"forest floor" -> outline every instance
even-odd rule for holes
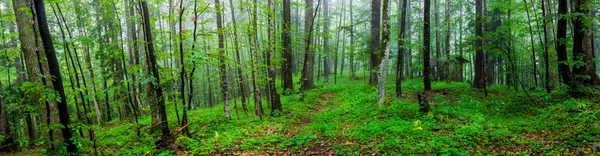
[[[266,117],[261,120],[253,114],[253,103],[248,104],[249,111],[245,114],[237,100],[237,108],[232,110],[232,120],[225,120],[222,105],[212,108],[193,110],[188,113],[191,121],[189,128],[193,134],[189,136],[181,135],[177,138],[174,150],[152,150],[156,136],[147,134],[150,117],[140,118],[140,124],[144,126],[142,136],[136,136],[135,125],[130,122],[121,123],[114,121],[101,128],[97,126],[97,149],[99,153],[111,155],[255,155],[391,155],[407,154],[436,155],[542,154],[547,155],[598,155],[600,140],[600,100],[599,96],[577,99],[568,97],[564,91],[558,90],[546,95],[543,90],[529,91],[530,99],[525,92],[499,85],[488,86],[489,96],[485,96],[482,90],[473,90],[467,82],[436,82],[432,84],[434,90],[430,102],[433,110],[429,113],[420,113],[415,95],[423,90],[422,79],[410,79],[403,81],[402,87],[404,94],[401,98],[394,98],[393,79],[389,79],[387,87],[387,100],[381,107],[376,104],[375,87],[366,85],[363,78],[356,80],[339,78],[338,83],[318,84],[316,89],[305,92],[303,99],[299,94],[281,97],[285,115],[278,117]],[[171,129],[176,130],[176,117],[171,103],[168,110]],[[80,146],[84,152],[92,153],[92,143],[82,139]],[[40,152],[24,151],[19,154],[28,155]],[[271,113],[267,105],[263,104],[267,113]]]

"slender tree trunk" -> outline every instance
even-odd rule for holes
[[[483,17],[484,19],[482,10],[483,8],[482,4],[482,0],[476,0],[476,33],[477,37],[475,45],[476,50],[475,63],[475,68],[474,66],[475,72],[473,88],[481,88],[485,87],[485,80],[484,63],[486,62],[484,57],[483,48]]]
[[[398,16],[398,22],[400,25],[400,32],[398,36],[398,52],[397,56],[396,75],[396,79],[395,83],[396,87],[395,89],[396,93],[396,97],[401,97],[402,95],[402,87],[401,87],[403,76],[403,70],[404,60],[405,50],[404,43],[406,39],[406,21],[407,5],[408,1],[406,0],[402,0],[402,6],[401,8],[399,3],[398,8],[398,10],[402,12],[400,16]]]
[[[567,46],[567,18],[565,17],[568,13],[568,7],[567,0],[558,0],[558,14],[557,37],[557,44],[556,48],[557,54],[558,70],[564,83],[569,84],[567,85],[572,86],[572,81],[570,68],[568,63]]]
[[[259,77],[258,72],[258,67],[257,46],[256,35],[258,31],[257,22],[258,15],[257,12],[258,7],[257,6],[257,0],[254,0],[253,4],[252,5],[252,13],[250,13],[251,24],[249,27],[249,34],[248,32],[251,47],[250,51],[251,55],[252,67],[252,86],[254,94],[255,110],[255,114],[261,118],[261,120],[264,113],[262,106],[261,96],[260,91],[259,87],[258,89],[257,78]]]
[[[312,39],[312,34],[314,22],[315,16],[316,18],[317,13],[313,14],[313,10],[312,5],[313,7],[313,1],[311,0],[306,0],[305,17],[305,54],[302,74],[301,81],[302,82],[301,89],[303,91],[311,89],[314,87],[313,71],[314,67],[314,52],[310,47]],[[319,5],[318,4],[315,10],[318,10]]]
[[[446,0],[446,22],[447,26],[446,35],[446,60],[445,64],[446,70],[446,82],[449,84],[452,78],[452,70],[450,64],[451,66],[450,52],[450,48],[451,42],[450,44],[451,30],[451,18],[450,11],[451,13],[450,4],[450,0]]]
[[[283,84],[283,94],[286,95],[294,92],[292,72],[293,67],[292,62],[295,60],[292,58],[293,54],[291,34],[291,9],[290,0],[283,0],[283,26],[282,30],[283,30],[282,36],[283,44],[283,67],[282,65],[283,73],[283,78],[282,76]]]
[[[354,24],[353,4],[353,0],[350,0],[349,4],[350,10],[350,43],[353,44],[354,44]],[[350,57],[349,59],[350,73],[350,79],[352,79],[356,77],[355,75],[355,71],[354,52],[354,47],[353,45],[348,49],[350,49],[349,53]],[[343,71],[343,68],[342,69]]]
[[[533,72],[534,85],[536,88],[538,84],[537,77],[537,67],[535,51],[535,45],[533,32],[533,28],[531,24],[531,21],[529,13],[529,9],[528,5],[527,0],[524,0],[526,13],[527,15],[528,22],[527,22],[529,26],[530,39],[531,41],[532,54]]]
[[[431,69],[430,60],[430,48],[431,50],[430,43],[430,1],[432,0],[424,0],[424,15],[423,36],[423,47],[424,45],[423,52],[423,63],[424,69],[423,67],[424,83],[424,88],[426,92],[430,91],[431,89],[431,78],[430,67]]]
[[[330,56],[329,43],[329,26],[330,22],[329,11],[329,1],[327,0],[323,0],[324,2],[324,14],[323,19],[324,17],[323,26],[323,56],[324,54],[323,61],[323,71],[324,83],[328,83],[329,82],[330,66],[330,61],[329,54]]]
[[[140,1],[141,9],[144,21],[144,36],[146,40],[146,47],[148,55],[147,59],[148,61],[148,66],[150,71],[152,75],[155,79],[155,83],[150,83],[148,92],[149,92],[148,97],[155,97],[155,101],[151,101],[156,103],[156,111],[160,122],[157,123],[161,131],[161,141],[157,142],[160,145],[170,137],[170,132],[168,126],[165,104],[162,87],[159,83],[160,79],[156,57],[154,51],[154,45],[152,36],[151,31],[150,18],[148,10],[147,1]],[[151,94],[150,92],[155,92]]]
[[[43,0],[34,0],[34,6],[38,23],[40,30],[40,35],[44,46],[45,54],[47,58],[50,69],[50,74],[55,78],[52,81],[53,85],[58,92],[61,99],[66,99],[64,88],[62,81],[62,77],[60,73],[60,69],[57,58],[47,21],[46,16]],[[72,132],[70,128],[69,129],[70,119],[68,110],[68,106],[65,100],[61,100],[57,103],[60,120],[63,127],[61,129],[64,140],[67,145],[67,151],[71,153],[76,152],[77,148],[72,139]]]
[[[549,80],[550,75],[549,70],[549,47],[548,40],[549,42],[548,36],[547,25],[546,12],[544,0],[540,0],[542,1],[542,6],[541,4],[543,22],[544,38],[544,49],[545,53],[544,57],[545,65],[545,82],[546,92],[549,93],[551,92],[550,85],[549,86],[550,78]]]
[[[218,42],[219,50],[219,68],[221,80],[221,88],[223,96],[224,104],[225,117],[230,120],[230,110],[229,95],[229,91],[226,73],[225,59],[226,57],[224,43],[224,39],[222,21],[222,4],[218,1],[220,0],[215,0],[216,17],[217,27],[219,31],[218,36],[219,44]]]
[[[381,53],[379,48],[380,48],[380,33],[381,4],[381,0],[372,0],[371,3],[371,25],[370,34],[371,32],[369,52],[370,58],[370,66],[369,70],[370,70],[369,84],[371,85],[375,85],[377,81],[377,73],[378,69],[377,68],[380,63]]]
[[[271,102],[271,116],[275,116],[283,113],[282,107],[279,94],[277,92],[275,83],[276,79],[275,68],[275,64],[271,62],[271,59],[274,59],[275,55],[275,18],[274,18],[276,10],[275,9],[275,5],[274,0],[268,0],[269,11],[267,12],[268,26],[269,24],[268,31],[268,37],[269,47],[266,53],[266,62],[269,67],[268,71],[269,81],[269,87]]]
[[[183,6],[183,0],[181,0],[180,3],[179,10],[180,8],[179,15],[179,52],[180,70],[181,70],[179,75],[180,77],[179,92],[180,90],[180,98],[182,102],[182,111],[183,109],[182,120],[181,125],[183,126],[187,124],[188,120],[187,113],[186,101],[185,86],[185,78],[186,73],[184,59],[185,58],[183,46],[183,14],[185,10]],[[185,126],[184,131],[186,132],[189,130]]]
[[[383,28],[382,43],[381,48],[383,51],[383,56],[381,62],[381,63],[378,68],[379,69],[378,74],[377,94],[378,104],[381,105],[384,103],[385,99],[385,85],[387,73],[387,69],[390,47],[390,30],[391,28],[389,12],[390,12],[390,0],[383,0]]]
[[[441,80],[442,74],[440,62],[441,48],[440,40],[441,32],[439,28],[440,26],[440,21],[438,5],[439,0],[434,0],[434,8],[433,13],[434,11],[435,24],[434,28],[435,34],[435,47],[436,45],[435,52],[435,59],[433,63],[433,69],[432,76],[434,80]]]

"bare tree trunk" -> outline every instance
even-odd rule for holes
[[[430,48],[431,50],[430,43],[430,4],[431,6],[430,1],[432,0],[424,0],[424,15],[423,36],[423,47],[424,45],[423,52],[423,63],[424,69],[423,67],[424,83],[424,88],[425,92],[427,92],[431,90],[431,78],[430,67],[431,69],[430,60]]]
[[[325,55],[323,58],[323,71],[324,83],[328,83],[329,81],[330,67],[330,61],[329,57],[330,53],[329,46],[329,26],[330,22],[329,11],[329,1],[327,0],[323,0],[324,2],[324,8],[323,35],[323,55]]]
[[[573,7],[575,8],[573,11],[574,14],[579,14],[572,20],[574,33],[573,40],[573,50],[574,62],[582,63],[585,65],[575,65],[573,68],[573,75],[575,75],[574,82],[578,84],[589,85],[595,86],[600,84],[600,80],[596,72],[596,68],[593,59],[592,35],[589,31],[592,27],[592,23],[586,21],[591,20],[591,2],[590,0],[574,0]],[[578,88],[577,86],[572,88]]]
[[[305,53],[303,69],[301,81],[302,82],[301,89],[303,91],[311,89],[314,87],[313,71],[314,67],[314,53],[311,49],[310,47],[312,39],[312,34],[314,22],[315,16],[316,18],[317,13],[313,14],[313,10],[312,5],[313,7],[313,1],[311,0],[306,0],[305,17]],[[319,5],[318,4],[315,10],[318,10]]]
[[[159,83],[160,81],[160,76],[158,71],[158,67],[155,54],[154,53],[154,45],[152,36],[151,31],[150,18],[148,10],[147,1],[140,1],[141,9],[144,21],[144,35],[146,43],[146,47],[148,56],[147,58],[149,70],[152,75],[155,79],[156,82],[152,83],[147,83],[149,84],[148,93],[148,97],[154,97],[154,99],[156,110],[159,120],[158,125],[161,131],[161,141],[157,142],[159,145],[166,141],[170,136],[170,132],[168,126],[168,122],[166,113],[165,104],[162,87]]]
[[[258,88],[257,80],[259,76],[258,73],[258,68],[257,45],[256,36],[258,31],[257,22],[258,15],[257,12],[258,7],[257,6],[257,0],[254,0],[253,4],[252,5],[252,13],[250,13],[251,25],[250,23],[249,30],[249,34],[248,32],[251,47],[250,51],[251,55],[252,67],[252,86],[254,94],[255,110],[255,114],[261,118],[261,120],[264,113],[262,106],[261,96],[259,86]]]
[[[482,0],[476,0],[476,34],[478,37],[475,44],[476,46],[475,63],[474,68],[475,70],[474,75],[475,73],[473,84],[474,82],[473,87],[476,88],[481,88],[485,87],[485,80],[484,63],[486,62],[484,57],[483,48],[483,40],[480,38],[483,38],[483,14],[482,10],[483,8],[482,4]]]
[[[282,30],[283,30],[282,36],[283,40],[283,56],[284,60],[282,68],[283,70],[283,93],[285,95],[294,92],[292,72],[293,64],[294,59],[292,58],[293,54],[291,34],[291,9],[290,0],[283,0],[283,26]]]
[[[270,12],[267,13],[268,23],[269,24],[268,31],[268,41],[269,45],[268,52],[266,52],[266,62],[269,67],[268,72],[268,76],[270,77],[269,82],[269,87],[271,102],[271,116],[275,116],[279,115],[283,112],[279,94],[277,92],[275,83],[276,79],[275,68],[275,64],[271,62],[271,59],[274,59],[275,55],[275,18],[274,18],[276,10],[275,9],[275,5],[274,0],[268,0],[268,4]]]
[[[537,67],[535,51],[535,45],[533,32],[533,28],[531,24],[531,22],[527,0],[524,0],[526,13],[527,15],[528,22],[527,22],[529,26],[530,39],[531,41],[532,54],[533,72],[534,85],[536,88],[538,84],[537,77]]]
[[[395,83],[396,87],[395,89],[396,93],[396,97],[401,97],[402,95],[402,88],[401,86],[403,78],[403,70],[404,61],[405,49],[404,45],[406,38],[405,39],[407,29],[406,28],[406,21],[407,5],[408,1],[406,0],[402,0],[402,6],[401,8],[399,3],[398,8],[398,10],[402,12],[400,16],[398,16],[398,22],[400,25],[400,32],[398,36],[398,52],[397,56],[396,75],[396,79]]]
[[[370,30],[371,36],[369,53],[370,57],[370,66],[369,70],[370,70],[369,84],[371,85],[375,85],[377,81],[377,73],[378,69],[377,68],[380,63],[381,53],[379,48],[380,48],[380,23],[381,14],[380,16],[381,6],[381,0],[372,0],[371,3],[371,26]]]
[[[390,47],[390,18],[389,14],[390,6],[390,0],[383,0],[383,28],[382,43],[381,48],[384,51],[383,56],[381,63],[378,68],[379,69],[378,73],[379,81],[378,79],[377,90],[377,94],[378,104],[381,105],[384,103],[385,99],[385,85],[387,73],[387,69]]]
[[[450,6],[450,0],[446,0],[446,22],[447,26],[446,35],[446,60],[445,64],[446,70],[446,82],[448,83],[451,81],[452,77],[452,71],[450,65],[451,65],[450,52],[450,48],[451,42],[450,44],[451,30],[451,24],[450,11],[451,13]]]
[[[44,47],[45,53],[50,69],[50,74],[55,78],[52,81],[53,85],[59,94],[60,99],[66,99],[65,93],[57,57],[51,37],[46,16],[44,4],[42,0],[34,0],[34,6],[38,23],[40,30],[40,34]],[[68,106],[65,100],[61,100],[57,103],[60,121],[63,126],[61,130],[64,141],[67,145],[67,152],[72,153],[78,151],[72,139],[72,132],[69,126],[70,122],[70,118],[68,110]]]

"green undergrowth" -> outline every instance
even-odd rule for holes
[[[276,117],[265,116],[261,119],[253,115],[254,103],[250,100],[248,112],[244,112],[238,99],[236,109],[232,109],[232,120],[225,120],[222,105],[210,108],[189,111],[191,136],[180,135],[176,141],[184,148],[177,154],[208,155],[235,153],[260,153],[281,152],[295,154],[308,151],[333,151],[337,154],[346,155],[363,155],[375,153],[387,155],[413,154],[436,155],[491,155],[520,154],[570,155],[574,154],[591,155],[598,155],[598,148],[593,144],[600,144],[600,106],[598,97],[576,99],[568,97],[564,91],[558,90],[546,95],[543,90],[523,92],[500,85],[492,85],[487,88],[489,93],[487,98],[482,90],[472,89],[468,83],[458,82],[434,82],[432,94],[429,101],[432,106],[432,112],[420,114],[416,94],[423,91],[422,79],[407,79],[402,83],[403,95],[399,98],[394,98],[394,83],[391,77],[387,84],[387,101],[379,107],[376,103],[375,87],[363,84],[363,79],[355,80],[339,78],[337,83],[318,84],[316,88],[301,94],[282,96],[283,115]],[[152,149],[157,137],[148,134],[148,130],[142,127],[142,135],[138,137],[135,133],[135,123],[109,123],[103,128],[97,127],[98,146],[99,152],[111,155],[143,155]],[[171,129],[176,129],[173,107],[169,106],[169,115]],[[167,150],[150,152],[156,155],[173,155],[177,151]],[[149,125],[150,117],[140,118],[141,125]],[[271,113],[267,105],[263,104],[266,115]],[[93,150],[89,147],[84,147],[88,152]]]

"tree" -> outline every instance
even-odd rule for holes
[[[450,11],[451,13],[450,4],[450,0],[446,0],[446,22],[447,26],[446,35],[446,60],[445,64],[446,70],[446,82],[449,83],[452,77],[452,70],[450,66],[451,62],[450,57],[450,46],[451,28],[451,24]]]
[[[43,0],[34,0],[34,6],[36,14],[36,18],[40,29],[40,35],[44,47],[44,51],[47,59],[50,71],[50,75],[53,76],[52,83],[58,93],[60,98],[57,102],[58,109],[60,121],[63,127],[61,129],[62,134],[64,141],[67,145],[67,152],[73,153],[77,151],[77,148],[72,139],[72,132],[69,126],[70,122],[70,117],[63,84],[59,65],[47,21],[45,9]]]
[[[15,138],[13,138],[13,133],[11,133],[11,128],[8,119],[8,113],[6,109],[5,98],[4,100],[5,95],[0,95],[0,135],[5,136],[0,142],[3,146],[0,146],[0,151],[6,151],[11,152],[17,150],[17,144],[15,144]],[[2,85],[1,81],[0,84],[0,88],[5,89]],[[7,87],[10,87],[10,83],[9,86]]]
[[[150,105],[154,105],[154,109],[156,109],[155,114],[160,122],[157,123],[159,128],[161,132],[161,141],[157,142],[158,145],[165,145],[164,143],[170,136],[170,132],[168,126],[168,122],[166,112],[162,86],[160,83],[160,75],[158,71],[158,67],[155,53],[153,40],[151,31],[150,18],[149,14],[147,1],[143,0],[139,3],[141,8],[143,18],[144,34],[146,44],[148,68],[149,68],[149,72],[154,78],[154,82],[149,83],[148,93],[149,101]]]
[[[282,71],[283,77],[282,76],[283,84],[283,88],[284,94],[292,93],[294,91],[292,75],[292,64],[293,60],[292,55],[293,54],[291,34],[291,9],[290,0],[283,0],[283,19],[282,30],[283,30],[282,34],[283,46],[283,67],[282,65],[283,73]]]
[[[401,10],[401,16],[398,16],[398,21],[400,25],[400,32],[398,36],[398,52],[397,56],[396,75],[396,79],[395,83],[396,87],[396,97],[398,97],[402,96],[402,90],[401,86],[403,77],[403,71],[404,57],[405,53],[404,51],[405,47],[404,42],[406,34],[406,19],[407,5],[408,1],[406,0],[402,0],[402,6],[400,9],[400,4],[398,9]]]
[[[481,88],[485,87],[484,65],[485,59],[484,61],[483,44],[483,23],[482,0],[476,0],[476,24],[475,29],[476,29],[475,50],[476,50],[475,57],[475,74],[473,87],[476,88]]]
[[[600,79],[596,73],[596,69],[593,56],[592,37],[590,31],[593,27],[591,22],[588,21],[592,20],[591,9],[591,0],[574,0],[573,3],[573,11],[572,11],[575,16],[572,21],[574,34],[573,39],[573,61],[576,63],[573,67],[574,83],[575,83],[573,88],[578,88],[580,84],[583,85],[591,85],[595,86],[600,84]]]
[[[557,54],[558,70],[564,83],[568,84],[569,86],[573,86],[572,81],[570,68],[568,62],[567,49],[566,44],[567,46],[567,18],[565,17],[568,13],[568,9],[567,0],[558,0],[558,9],[557,40],[557,44],[556,48]]]
[[[282,104],[281,106],[280,97],[277,91],[275,83],[276,79],[275,68],[275,64],[270,61],[275,58],[275,20],[274,16],[276,11],[275,6],[274,0],[268,0],[268,4],[269,8],[267,15],[268,23],[269,24],[268,31],[268,41],[269,45],[266,57],[266,62],[269,67],[268,71],[269,81],[269,86],[271,105],[271,110],[272,108],[271,115],[274,116],[283,113]]]
[[[216,19],[218,32],[217,34],[219,42],[218,44],[219,48],[219,68],[221,79],[221,90],[223,95],[224,105],[225,117],[230,120],[230,112],[229,95],[229,91],[226,72],[225,59],[226,58],[224,42],[224,32],[222,24],[222,16],[221,12],[223,11],[222,4],[218,1],[220,0],[215,0]]]
[[[430,60],[430,48],[431,50],[430,43],[431,45],[430,36],[430,1],[432,0],[424,0],[424,14],[423,35],[423,62],[424,88],[426,92],[431,90],[431,76],[430,67],[431,69]]]
[[[537,86],[538,84],[537,75],[537,67],[535,49],[535,45],[533,31],[533,27],[532,27],[529,13],[529,9],[527,4],[527,0],[524,0],[526,13],[528,21],[527,24],[528,22],[530,36],[531,46],[532,57],[533,71],[534,86],[538,87]]]
[[[252,83],[254,95],[255,109],[255,114],[261,118],[264,113],[262,106],[261,99],[260,89],[258,87],[257,80],[259,75],[258,74],[258,66],[257,45],[256,36],[258,28],[257,21],[258,16],[257,11],[258,10],[257,5],[257,0],[254,0],[254,2],[252,5],[252,12],[250,15],[251,22],[249,27],[249,31],[248,33],[251,47],[250,47],[252,66]]]
[[[324,68],[323,70],[324,82],[327,83],[329,82],[330,66],[330,61],[329,57],[330,53],[329,46],[329,26],[330,22],[329,7],[329,1],[327,0],[323,0],[324,5],[323,28],[323,54],[321,55],[325,55],[323,59],[324,59],[323,64]]]
[[[383,49],[384,54],[382,58],[381,63],[378,68],[379,69],[378,74],[378,78],[379,78],[377,86],[377,93],[378,103],[379,105],[383,104],[383,103],[385,99],[385,82],[387,74],[387,67],[390,50],[390,18],[389,14],[390,6],[390,0],[383,0],[383,31],[381,49]]]
[[[380,44],[380,23],[381,14],[380,16],[381,8],[381,0],[372,0],[371,3],[371,27],[370,31],[371,36],[370,41],[370,66],[369,70],[370,70],[369,84],[374,85],[377,81],[377,73],[378,69],[377,68],[380,63],[380,61],[381,53],[379,48]]]
[[[314,20],[317,14],[315,12],[313,15],[313,1],[311,0],[306,0],[305,17],[305,53],[302,75],[301,80],[302,83],[301,88],[302,92],[313,88],[314,86],[313,72],[314,66],[314,53],[311,49],[310,47],[312,39],[312,34],[314,22]],[[315,10],[318,10],[319,5],[318,4]]]
[[[185,84],[186,86],[185,79],[186,72],[185,68],[185,64],[184,59],[185,61],[183,46],[183,14],[185,10],[183,6],[183,0],[181,0],[179,8],[180,8],[179,15],[179,49],[180,59],[179,57],[180,64],[180,68],[181,70],[179,75],[180,77],[180,82],[179,86],[180,92],[180,98],[182,102],[182,110],[183,108],[182,120],[181,125],[186,125],[188,119],[187,115],[187,111],[188,107],[186,107],[186,103]],[[187,131],[187,127],[186,126],[185,131]],[[188,103],[188,105],[190,104],[192,103]]]
[[[349,4],[350,10],[350,32],[350,43],[353,44],[354,44],[354,23],[353,4],[353,0],[350,0]],[[351,45],[349,53],[350,57],[349,59],[350,71],[350,78],[355,78],[355,72],[354,51],[354,47],[355,46]],[[343,72],[343,68],[342,66],[342,70]]]
[[[545,82],[546,92],[549,93],[550,93],[551,89],[550,88],[550,83],[549,60],[549,43],[547,25],[547,21],[545,5],[545,0],[540,1],[542,2],[541,8],[542,10],[543,22],[542,27],[543,25],[544,41],[544,47],[545,55],[544,53],[545,69]]]
[[[43,60],[40,51],[44,50],[42,46],[38,46],[39,42],[37,40],[37,24],[28,22],[31,21],[35,21],[35,14],[32,13],[32,9],[19,9],[22,8],[30,8],[30,5],[25,1],[12,0],[13,9],[16,19],[16,25],[18,30],[20,45],[20,50],[23,56],[23,60],[24,60],[28,78],[30,83],[41,84],[48,88],[53,88],[52,84],[42,76],[45,73],[42,71],[48,72],[48,65],[44,58]],[[57,113],[49,113],[56,111],[57,101],[42,99],[42,90],[37,90],[36,92],[26,95],[33,95],[30,98],[34,99],[34,104],[37,106],[48,106],[46,109],[45,114],[40,114],[41,120],[47,124],[52,123],[60,123]],[[45,133],[47,140],[53,140],[53,132]],[[37,137],[30,136],[30,139],[37,140]],[[33,14],[33,17],[29,16]]]

